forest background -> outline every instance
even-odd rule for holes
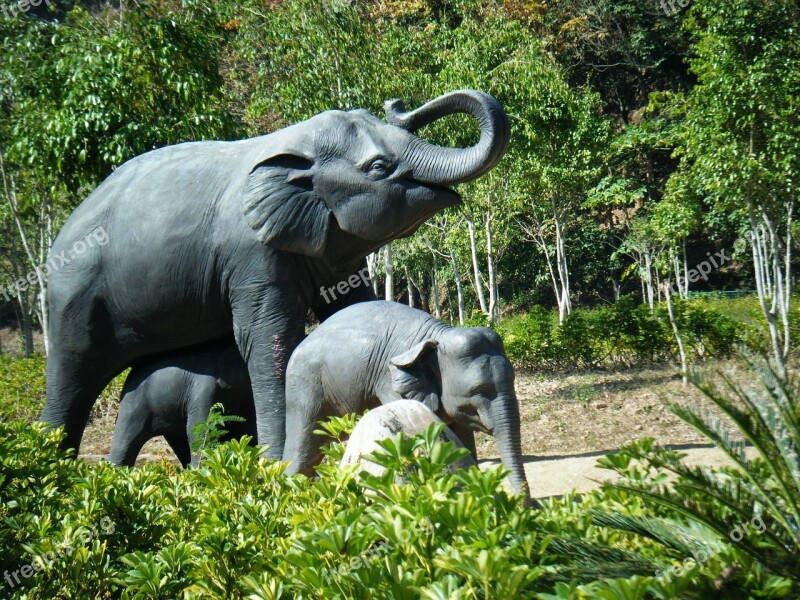
[[[148,150],[188,140],[233,139],[267,133],[327,109],[365,108],[381,116],[384,100],[397,97],[412,107],[449,90],[470,86],[493,94],[505,105],[513,126],[510,150],[498,168],[477,182],[460,186],[465,205],[436,215],[412,237],[388,245],[367,259],[376,293],[461,324],[491,323],[503,330],[519,361],[531,364],[596,364],[616,355],[607,345],[609,314],[585,309],[615,307],[616,328],[644,319],[627,345],[635,357],[662,352],[686,360],[713,350],[715,344],[728,351],[734,339],[728,318],[764,321],[762,347],[784,371],[796,322],[791,306],[798,237],[794,220],[800,158],[798,4],[787,0],[660,2],[654,0],[456,1],[413,0],[366,2],[291,0],[153,1],[105,3],[22,0],[0,10],[0,150],[2,182],[0,214],[0,319],[19,330],[19,348],[26,356],[34,352],[34,331],[46,329],[45,293],[48,249],[67,216],[116,166]],[[422,131],[433,142],[464,146],[477,139],[477,127],[468,117],[453,116]],[[711,290],[751,297],[739,306],[707,304],[696,310],[681,300]]]

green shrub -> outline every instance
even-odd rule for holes
[[[641,501],[608,501],[598,495],[547,501],[541,510],[524,509],[518,497],[509,496],[502,488],[503,470],[448,472],[443,469],[464,452],[436,441],[436,427],[417,437],[388,439],[373,459],[389,468],[385,475],[354,478],[353,469],[341,469],[334,465],[343,448],[334,442],[315,479],[284,476],[284,463],[268,461],[244,439],[206,450],[200,468],[181,471],[166,463],[131,469],[65,459],[57,449],[59,434],[17,421],[0,423],[0,571],[9,573],[13,585],[0,579],[0,596],[16,598],[409,598],[537,598],[569,589],[585,597],[600,589],[606,598],[654,587],[653,572],[662,563],[651,544],[638,542],[636,535],[592,524],[590,509],[624,506],[625,514],[638,514]],[[326,431],[340,438],[352,424],[352,419],[325,425]],[[43,567],[26,575],[20,569],[28,564]],[[395,485],[395,474],[404,474],[407,484]]]
[[[552,359],[552,343],[551,333],[553,325],[553,315],[541,306],[534,305],[527,314],[516,315],[505,318],[497,328],[503,339],[506,353],[513,362],[528,367],[540,367],[548,364]]]
[[[684,340],[698,358],[715,357],[730,357],[736,349],[737,345],[743,342],[745,338],[742,324],[725,315],[712,304],[702,299],[684,301],[675,300],[674,309],[679,330],[684,334]]]
[[[0,414],[7,419],[35,420],[44,406],[45,398],[45,358],[41,355],[35,354],[28,358],[18,358],[4,353],[0,358]]]
[[[517,366],[540,369],[561,369],[628,366],[676,361],[678,350],[665,304],[658,304],[653,311],[647,304],[636,304],[631,296],[623,296],[616,303],[595,308],[574,309],[559,326],[556,312],[534,304],[529,313],[508,316],[495,327],[504,339],[507,355]],[[770,348],[766,328],[756,298],[716,299],[703,297],[687,300],[673,300],[678,327],[690,352],[690,359],[700,360],[730,357],[740,345],[762,353]],[[790,320],[795,348],[800,342],[800,307],[795,303]]]

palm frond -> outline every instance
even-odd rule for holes
[[[661,509],[658,514],[675,516],[665,518],[637,517],[596,512],[593,517],[595,523],[649,538],[683,556],[693,554],[703,542],[698,536],[701,531],[713,532],[721,543],[729,544],[771,572],[797,582],[800,578],[800,390],[796,380],[781,380],[768,365],[762,366],[749,356],[744,356],[745,362],[759,385],[746,389],[730,376],[722,374],[723,386],[714,385],[696,372],[690,373],[690,380],[713,404],[719,412],[702,411],[690,406],[673,404],[671,408],[676,415],[708,439],[730,458],[735,466],[716,469],[687,466],[681,458],[665,452],[632,451],[632,456],[657,471],[667,470],[677,475],[677,480],[667,485],[656,487],[629,479],[626,483],[612,484],[612,488],[632,494]],[[756,522],[764,525],[759,534],[733,539],[733,526]],[[685,526],[691,521],[702,526],[693,532]],[[748,447],[752,448],[758,456],[748,457]]]

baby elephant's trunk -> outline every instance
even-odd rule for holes
[[[523,467],[521,448],[519,410],[517,400],[513,393],[499,398],[492,402],[492,413],[495,436],[503,465],[510,471],[509,479],[515,492],[522,494],[529,500],[530,492]]]

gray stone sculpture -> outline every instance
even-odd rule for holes
[[[363,110],[326,112],[272,134],[242,141],[185,143],[156,150],[130,160],[108,177],[71,215],[53,244],[51,255],[60,261],[48,277],[47,298],[50,313],[46,403],[41,420],[65,428],[64,447],[78,448],[92,406],[107,383],[124,368],[157,355],[232,336],[248,367],[253,391],[259,443],[270,446],[268,456],[282,456],[285,418],[284,375],[289,355],[302,338],[306,309],[317,302],[320,290],[328,290],[355,275],[367,254],[391,240],[409,235],[438,210],[460,203],[460,197],[447,186],[475,179],[497,165],[508,145],[508,119],[498,102],[483,92],[464,90],[444,95],[407,114],[398,100],[386,104],[388,124]],[[480,140],[470,148],[434,147],[412,132],[453,112],[473,114],[481,126]],[[84,238],[101,227],[109,243],[85,248]]]
[[[243,417],[245,422],[226,422],[226,440],[248,435],[255,441],[256,433],[253,399],[247,367],[232,341],[201,346],[158,358],[132,368],[123,387],[109,460],[118,465],[132,466],[143,445],[154,436],[163,435],[184,467],[191,463],[196,465],[196,457],[191,453],[194,425],[207,419],[212,405],[222,403],[226,413]]]
[[[430,424],[443,422],[422,403],[412,400],[398,400],[373,409],[360,419],[349,438],[341,463],[344,467],[360,463],[359,471],[365,471],[379,477],[385,471],[383,467],[362,457],[379,449],[378,441],[394,438],[401,431],[409,437],[423,433]],[[474,456],[468,455],[448,466],[447,470],[453,472],[458,469],[466,469],[472,466],[478,466]],[[462,443],[450,429],[446,427],[438,439],[443,442],[452,442],[458,447],[463,447]]]
[[[514,388],[514,370],[504,353],[502,341],[496,332],[486,327],[456,328],[435,319],[423,311],[393,302],[374,301],[352,305],[334,314],[309,335],[297,348],[290,359],[287,371],[286,407],[286,442],[283,459],[291,462],[287,472],[311,474],[321,458],[322,437],[313,433],[318,421],[333,416],[341,416],[402,399],[420,401],[450,426],[475,458],[474,430],[495,435],[504,466],[510,471],[510,482],[515,491],[529,496],[521,455],[519,410]]]

